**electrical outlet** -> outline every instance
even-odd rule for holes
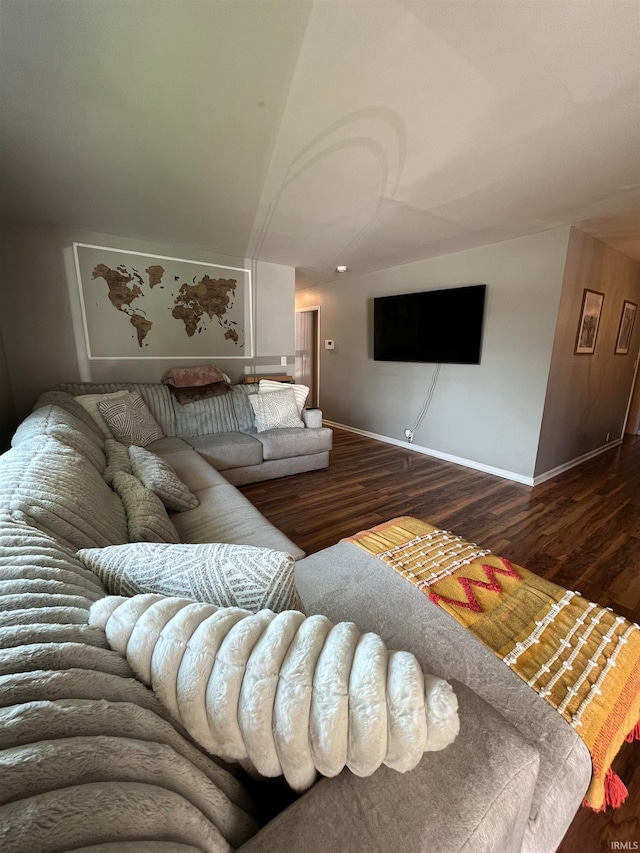
[[[282,356],[280,360],[281,367],[282,366],[286,366],[287,364],[287,358],[286,356]]]
[[[330,339],[325,339],[324,344],[325,351],[326,350],[333,350],[335,347],[335,341]]]
[[[409,443],[412,443],[413,439],[413,431],[408,428],[404,430],[404,433],[405,437]]]

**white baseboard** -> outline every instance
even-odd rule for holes
[[[551,479],[613,448],[622,445],[622,437],[612,441],[557,467],[534,477],[533,480],[533,485],[538,485]]]
[[[534,479],[520,474],[472,460],[456,456],[379,434],[323,419],[323,423],[330,427],[342,429],[399,447],[476,470],[530,486],[534,486]]]

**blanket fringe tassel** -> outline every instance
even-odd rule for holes
[[[640,719],[629,733],[626,738],[626,742],[632,742],[635,740],[640,740]]]
[[[598,809],[593,809],[587,801],[583,799],[583,806],[589,807],[596,812],[601,812],[605,811],[607,807],[618,808],[624,803],[628,795],[628,789],[618,775],[610,768],[606,772],[604,783],[604,792],[605,798],[602,807]]]

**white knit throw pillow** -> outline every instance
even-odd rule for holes
[[[273,380],[260,380],[259,385],[259,393],[269,393],[288,388],[293,390],[299,414],[302,412],[310,390],[308,386],[301,384],[295,384],[285,383]]]
[[[267,430],[285,428],[304,428],[304,423],[300,418],[293,389],[285,388],[286,389],[268,393],[251,394],[248,398],[254,412],[257,431],[262,432]]]

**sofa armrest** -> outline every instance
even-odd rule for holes
[[[284,850],[311,853],[346,850],[350,853],[387,853],[391,850],[402,850],[408,853],[482,853],[499,850],[503,853],[520,851],[528,819],[539,766],[539,752],[499,713],[467,687],[457,682],[452,682],[459,700],[461,728],[457,740],[443,751],[426,753],[417,768],[409,773],[401,774],[384,766],[368,778],[358,778],[346,770],[334,779],[323,778],[240,848],[245,853],[279,853]]]
[[[322,411],[318,408],[303,408],[301,416],[306,428],[318,428],[322,427]]]

